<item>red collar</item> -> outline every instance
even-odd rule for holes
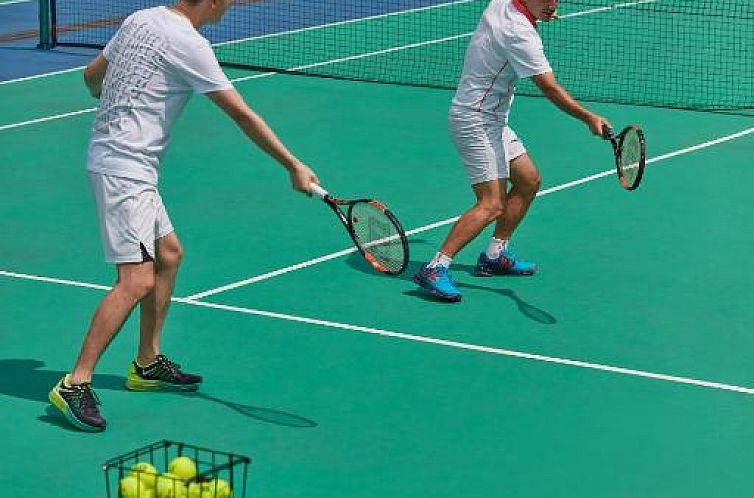
[[[527,18],[531,23],[535,28],[537,20],[535,16],[521,0],[512,0],[513,6]]]

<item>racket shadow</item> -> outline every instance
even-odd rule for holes
[[[533,321],[546,325],[553,325],[557,323],[557,319],[551,314],[544,310],[525,301],[518,296],[513,290],[509,289],[494,288],[471,284],[463,283],[458,283],[459,287],[464,288],[494,292],[512,300],[522,314]]]
[[[296,415],[281,411],[241,404],[222,399],[200,391],[191,393],[182,393],[180,394],[189,397],[196,397],[220,404],[245,416],[264,422],[288,427],[303,428],[311,428],[319,426],[315,421]]]

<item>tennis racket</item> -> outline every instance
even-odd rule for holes
[[[373,199],[344,200],[332,196],[319,185],[311,184],[311,191],[322,199],[335,213],[346,229],[355,246],[365,259],[379,272],[396,275],[404,271],[408,263],[409,257],[409,251],[408,242],[404,231],[395,215],[382,203]]]
[[[603,130],[603,137],[611,142],[613,148],[618,179],[622,187],[630,191],[635,190],[640,184],[643,174],[646,162],[646,149],[644,133],[641,128],[635,125],[630,125],[625,128],[616,136],[612,128],[606,127]]]

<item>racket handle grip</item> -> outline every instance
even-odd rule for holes
[[[324,199],[328,194],[328,192],[320,186],[316,184],[312,183],[311,182],[310,187],[311,193],[318,195],[320,198]]]
[[[606,125],[604,125],[602,130],[602,134],[604,139],[610,139],[614,138],[614,129]]]

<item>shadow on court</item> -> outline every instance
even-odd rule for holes
[[[511,289],[490,287],[462,282],[457,282],[459,289],[471,289],[496,293],[513,301],[517,308],[524,316],[536,322],[547,325],[553,325],[557,323],[557,319],[553,315],[542,309],[525,301]],[[379,274],[360,254],[352,253],[346,260],[347,264],[353,269],[368,275],[380,278],[395,278],[409,282],[414,285],[412,278],[425,262],[410,261],[402,274],[395,276]],[[443,301],[420,289],[415,288],[403,293],[404,295],[428,301],[451,305],[456,304]],[[471,274],[474,265],[454,264],[450,267],[452,272]],[[496,277],[479,278],[480,281],[493,281]],[[526,278],[528,277],[507,276],[502,279],[515,278]]]
[[[186,396],[196,397],[221,404],[243,415],[260,421],[289,427],[306,428],[312,428],[318,425],[315,421],[288,413],[270,409],[250,406],[223,400],[202,392],[194,393],[182,393]]]
[[[49,391],[60,379],[66,372],[41,369],[46,364],[40,360],[26,359],[1,359],[0,364],[0,395],[8,396],[36,402],[49,403],[47,396]],[[229,401],[201,392],[192,393],[172,393],[190,397],[194,397],[221,404],[243,415],[263,422],[290,427],[316,427],[317,423],[309,419],[281,411],[239,404]],[[111,374],[95,374],[93,380],[94,389],[102,390],[125,391],[125,377]],[[39,416],[38,420],[67,429],[73,430],[52,407],[48,406],[44,415]]]
[[[509,289],[503,289],[486,287],[464,283],[458,283],[458,287],[471,289],[495,292],[510,299],[514,302],[521,313],[528,318],[539,323],[547,325],[553,325],[557,323],[556,318],[552,315],[544,310],[526,302],[522,299],[513,291]]]

